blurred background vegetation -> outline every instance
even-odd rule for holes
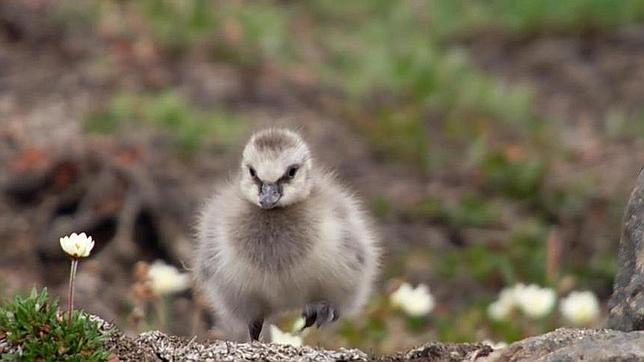
[[[632,183],[644,162],[644,0],[543,0],[283,1],[204,0],[78,1],[33,0],[0,2],[0,158],[2,194],[0,245],[9,252],[0,257],[0,297],[29,290],[33,284],[49,286],[52,294],[64,295],[66,265],[62,252],[53,247],[64,233],[85,231],[95,236],[99,255],[80,268],[77,304],[132,331],[157,327],[176,334],[206,336],[211,320],[190,291],[159,300],[137,293],[136,263],[161,259],[180,268],[189,264],[191,228],[200,201],[237,166],[239,148],[252,130],[274,124],[299,128],[314,147],[322,163],[333,167],[367,202],[382,231],[386,254],[380,288],[362,316],[355,321],[341,321],[336,327],[307,335],[304,342],[327,347],[352,346],[384,353],[427,341],[511,341],[565,324],[555,311],[535,323],[518,315],[505,321],[492,321],[486,311],[501,289],[521,282],[551,288],[561,297],[573,290],[592,290],[604,306],[612,287],[623,207]],[[427,284],[435,300],[435,308],[424,317],[405,317],[386,297],[403,281]]]

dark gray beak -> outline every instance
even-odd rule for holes
[[[261,185],[261,190],[259,196],[259,202],[262,208],[266,209],[270,209],[274,207],[282,196],[280,189],[278,185],[274,183],[265,183]]]

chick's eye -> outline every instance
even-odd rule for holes
[[[254,168],[249,166],[248,169],[249,169],[249,173],[251,177],[255,177],[256,176],[256,172]]]
[[[288,168],[288,177],[292,178],[296,175],[299,168],[295,166]]]

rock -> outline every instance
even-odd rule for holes
[[[614,285],[614,291],[609,303],[609,316],[608,327],[625,331],[644,330],[644,170],[642,170],[637,180],[637,184],[630,196],[625,212],[618,259],[620,267]]]
[[[107,346],[113,355],[120,361],[240,361],[291,361],[306,362],[329,361],[367,361],[368,357],[366,353],[356,349],[340,349],[336,351],[325,350],[306,346],[301,347],[257,342],[253,343],[239,343],[217,340],[206,343],[198,342],[194,339],[190,339],[166,335],[158,331],[152,331],[143,333],[134,338],[126,337],[117,330],[113,330]]]
[[[90,319],[98,323],[99,327],[108,337],[106,344],[106,348],[110,351],[111,355],[108,361],[132,361],[155,362],[160,360],[155,354],[153,350],[149,345],[143,344],[139,344],[133,339],[126,336],[112,324],[95,315],[90,315]]]
[[[642,361],[644,357],[644,332],[632,332],[628,333],[608,329],[592,330],[560,328],[552,332],[539,336],[529,338],[516,342],[505,348],[497,351],[482,360],[486,362],[499,361],[577,361],[583,360],[596,361]]]
[[[478,358],[484,357],[490,355],[494,350],[488,345],[480,343],[476,344],[464,343],[442,343],[432,342],[405,352],[400,352],[393,355],[371,358],[375,360],[382,362],[415,361],[474,361]]]
[[[515,361],[576,361],[581,360],[604,361],[644,361],[644,331],[625,332],[607,329],[594,330],[561,328],[543,335],[529,338],[516,342],[505,348],[494,350],[489,345],[464,343],[462,344],[433,342],[407,351],[383,356],[371,356],[357,349],[326,350],[307,346],[299,347],[257,342],[253,343],[237,343],[218,340],[207,342],[201,342],[191,339],[166,335],[158,331],[145,332],[133,338],[125,336],[116,329],[110,326],[110,338],[107,345],[115,360],[124,361],[305,361],[378,361],[384,362],[395,361],[478,361],[482,362]]]

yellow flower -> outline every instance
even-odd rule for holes
[[[393,305],[401,308],[404,312],[413,317],[420,317],[426,315],[431,312],[435,305],[434,298],[431,294],[428,287],[423,284],[419,284],[416,288],[412,288],[410,284],[404,282],[395,292],[390,295],[390,300]]]
[[[180,273],[178,269],[171,265],[169,265],[160,260],[156,260],[150,267],[148,271],[148,277],[150,280],[152,289],[159,295],[167,295],[177,293],[188,289],[190,280],[188,273]]]
[[[62,249],[69,255],[75,258],[84,258],[88,256],[94,246],[94,242],[90,236],[88,236],[84,233],[79,234],[73,233],[71,235],[60,238],[60,244]]]

